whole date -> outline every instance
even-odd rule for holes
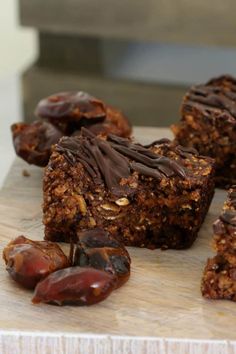
[[[110,274],[103,271],[91,268],[70,267],[65,269],[59,270],[49,275],[43,280],[37,284],[32,301],[34,303],[39,303],[41,302],[59,305],[91,305],[103,301],[112,291],[115,287],[116,283],[116,279]]]
[[[74,255],[73,264],[81,266],[88,266],[108,272],[117,278],[117,288],[124,284],[129,278],[130,274],[130,266],[131,260],[129,255],[123,244],[113,237],[107,232],[102,229],[96,228],[91,230],[80,232],[77,233],[78,241],[75,251]]]
[[[48,162],[51,152],[51,145],[56,144],[63,135],[61,131],[48,122],[36,121],[30,124],[20,123],[16,123],[11,126],[14,147],[17,155],[23,159],[30,164],[34,164],[41,167],[46,166]]]
[[[17,282],[23,286],[31,289],[35,287],[37,283],[51,273],[59,269],[64,268],[69,266],[68,259],[59,246],[55,243],[44,241],[33,241],[23,236],[19,236],[5,247],[3,251],[3,258],[6,264],[6,269],[11,277]]]

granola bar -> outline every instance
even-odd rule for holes
[[[79,231],[98,227],[107,231],[125,245],[152,248],[173,248],[178,249],[190,247],[195,239],[206,214],[214,192],[214,162],[211,158],[200,156],[196,150],[184,148],[173,144],[167,139],[162,139],[146,146],[136,143],[132,140],[111,135],[104,139],[97,137],[87,130],[82,128],[81,135],[76,137],[63,137],[54,148],[44,175],[44,202],[43,207],[45,230],[45,236],[46,240],[71,242]]]
[[[177,142],[183,146],[196,148],[201,154],[215,158],[216,162],[216,182],[217,186],[227,188],[228,186],[236,183],[236,79],[227,75],[225,75],[211,80],[205,84],[194,86],[188,91],[183,100],[181,108],[181,112],[182,118],[179,124],[173,125],[172,129],[175,135]]]

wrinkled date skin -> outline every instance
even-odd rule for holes
[[[3,251],[3,258],[6,264],[6,268],[10,276],[17,282],[26,288],[33,289],[39,281],[46,277],[49,274],[55,271],[69,266],[68,258],[66,256],[58,245],[54,243],[45,241],[33,241],[28,239],[23,236],[19,236],[5,247]]]
[[[129,137],[132,131],[132,129],[128,119],[122,112],[110,106],[107,106],[106,111],[106,119],[104,123],[105,129],[105,134],[112,134],[124,137]]]
[[[65,269],[59,270],[53,273],[37,284],[32,301],[34,303],[39,303],[41,302],[59,305],[91,305],[104,300],[111,293],[115,286],[116,280],[111,274],[92,268],[70,267]]]
[[[35,111],[35,115],[47,119],[56,125],[69,122],[73,122],[78,123],[82,119],[90,120],[97,119],[101,120],[106,118],[106,112],[104,103],[98,99],[91,96],[87,93],[80,91],[78,92],[63,92],[52,95],[46,98],[41,100],[38,104]]]
[[[100,122],[94,122],[88,121],[81,124],[93,133],[98,136],[106,136],[109,134],[117,135],[123,137],[129,137],[132,131],[131,125],[130,124],[128,120],[123,114],[123,113],[110,106],[106,106],[106,118],[104,121]],[[77,130],[73,132],[72,136],[75,136],[80,134],[80,130]]]
[[[116,287],[118,288],[122,285],[129,279],[130,273],[130,266],[131,260],[129,255],[127,251],[123,245],[117,240],[110,235],[105,231],[101,229],[97,228],[88,231],[80,232],[77,235],[79,240],[76,247],[74,255],[73,264],[81,267],[88,266],[93,268],[103,270],[111,274],[116,277],[117,281]]]
[[[131,126],[127,118],[121,112],[110,106],[105,105],[102,101],[82,91],[76,92],[63,92],[55,94],[41,100],[38,104],[35,111],[35,115],[40,119],[30,124],[20,123],[16,123],[11,126],[14,147],[17,155],[30,164],[34,164],[41,167],[45,167],[49,161],[52,145],[56,144],[62,136],[70,136],[79,135],[83,126],[96,135],[105,136],[109,134],[114,134],[123,137],[129,137],[132,131]]]
[[[16,154],[30,164],[34,164],[38,166],[43,167],[47,165],[50,156],[51,150],[51,146],[56,143],[63,135],[63,133],[51,124],[47,122],[42,121],[36,121],[31,124],[19,123],[13,124],[11,127],[13,138],[13,142]]]

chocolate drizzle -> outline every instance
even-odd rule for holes
[[[199,156],[199,155],[198,151],[194,148],[190,147],[184,147],[180,145],[177,145],[176,148],[177,152],[179,153],[181,157],[188,158],[190,154],[191,155]]]
[[[201,85],[193,87],[187,95],[185,103],[186,105],[190,104],[194,102],[199,104],[207,109],[210,108],[216,108],[221,109],[226,111],[234,118],[236,118],[236,94],[235,87],[233,79],[230,79],[226,77],[223,77],[218,80],[214,80],[210,81],[207,85]]]
[[[63,137],[56,146],[56,151],[62,153],[67,161],[73,166],[77,161],[81,163],[95,182],[100,183],[104,181],[108,189],[119,194],[120,190],[127,193],[127,187],[120,185],[121,178],[127,178],[131,175],[132,171],[136,171],[143,175],[155,178],[159,181],[164,177],[178,176],[183,179],[187,177],[184,167],[174,160],[155,153],[144,146],[130,142],[130,140],[112,135],[108,135],[108,141],[100,139],[83,127],[80,136],[74,137]]]
[[[163,139],[159,139],[152,142],[143,146],[146,148],[149,148],[157,145],[164,144],[169,144],[171,142],[170,139],[166,138],[161,138]]]
[[[157,154],[149,150],[145,147],[139,144],[135,144],[131,143],[128,139],[117,137],[110,134],[108,138],[111,142],[111,146],[117,151],[133,160],[140,164],[133,163],[132,166],[133,169],[145,175],[157,178],[161,178],[164,174],[166,177],[170,177],[176,175],[182,178],[186,178],[186,173],[184,168],[180,164],[175,161]],[[161,174],[155,172],[157,171]]]
[[[224,222],[233,226],[236,226],[236,211],[232,210],[228,210],[226,211],[220,215],[220,220]]]

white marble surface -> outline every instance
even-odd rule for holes
[[[20,80],[18,76],[14,75],[9,75],[0,79],[0,189],[15,156],[12,141],[10,129],[10,125],[15,122],[20,121],[22,118],[21,108],[20,85]]]

